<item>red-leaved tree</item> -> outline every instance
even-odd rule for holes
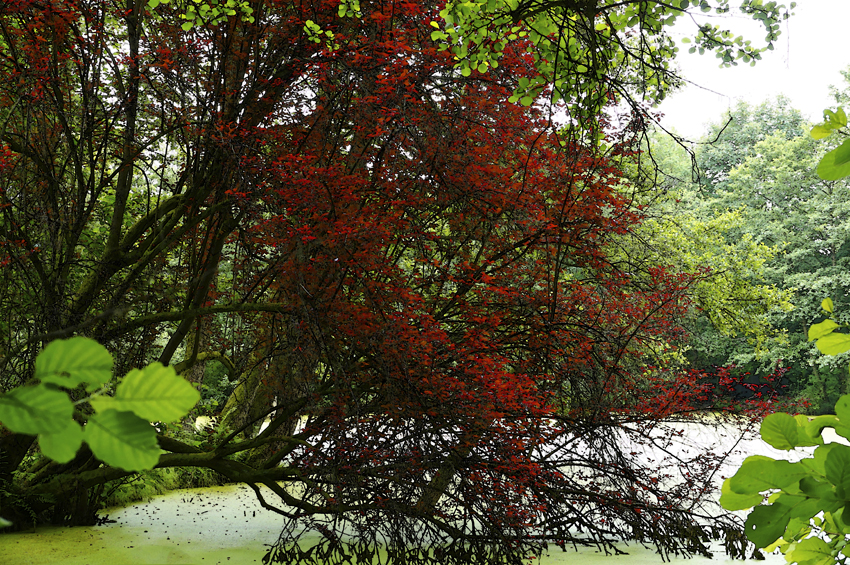
[[[651,462],[640,454],[669,445],[659,421],[711,404],[704,384],[675,372],[666,362],[685,336],[677,323],[689,307],[689,286],[696,276],[616,253],[643,215],[633,197],[642,188],[624,173],[636,160],[630,131],[595,145],[575,127],[554,125],[549,109],[507,103],[520,78],[533,74],[533,57],[520,41],[508,45],[497,68],[463,77],[429,37],[439,6],[420,1],[361,3],[362,17],[340,18],[336,1],[295,2],[272,0],[252,2],[255,20],[183,30],[178,7],[162,5],[154,15],[140,2],[8,0],[0,8],[0,157],[2,261],[2,385],[7,389],[31,379],[34,356],[46,341],[78,334],[93,336],[114,352],[119,371],[154,360],[173,364],[199,382],[210,364],[221,363],[236,385],[220,414],[223,432],[198,447],[174,430],[160,433],[161,466],[203,466],[255,487],[264,504],[289,518],[269,560],[283,562],[371,558],[381,545],[395,563],[517,563],[551,543],[611,545],[624,537],[654,544],[664,552],[704,552],[708,537],[737,531],[734,519],[713,517],[700,506],[719,459],[714,456]],[[0,431],[0,510],[19,525],[34,516],[72,524],[92,521],[104,485],[130,473],[101,464],[85,449],[68,465],[41,459],[32,438]],[[309,20],[333,36],[305,32]],[[257,485],[269,486],[278,500],[264,498]]]

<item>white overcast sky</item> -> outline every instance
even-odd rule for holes
[[[688,45],[680,45],[679,62],[683,77],[694,83],[668,97],[658,109],[665,114],[662,124],[692,139],[700,137],[705,131],[705,124],[719,121],[725,109],[733,107],[740,98],[756,105],[781,93],[791,98],[793,104],[814,122],[820,121],[823,108],[835,105],[828,97],[828,85],[842,86],[843,80],[839,71],[850,66],[850,0],[798,0],[793,16],[782,25],[782,34],[774,50],[766,52],[754,68],[742,63],[732,68],[718,68],[719,60],[711,53],[691,55],[687,53]],[[713,20],[720,25],[763,45],[764,29],[738,15],[726,20]],[[684,18],[673,31],[677,39],[694,33],[695,25]],[[780,0],[788,6],[791,0]]]

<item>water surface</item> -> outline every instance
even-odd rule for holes
[[[118,509],[108,509],[100,514],[116,521],[102,526],[69,528],[39,528],[35,531],[0,535],[0,565],[55,565],[192,564],[244,564],[261,563],[267,547],[278,539],[281,517],[261,507],[252,490],[244,485],[173,491],[150,501]],[[685,454],[718,445],[735,448],[728,465],[718,476],[718,481],[732,473],[747,455],[757,453],[784,459],[794,455],[774,450],[752,435],[742,438],[727,427],[716,427],[687,423],[679,425],[685,431],[681,448]],[[659,565],[665,562],[654,550],[632,543],[618,546],[629,555],[607,555],[592,548],[564,552],[552,545],[551,553],[540,561],[541,565]],[[673,564],[705,565],[729,562],[721,548],[716,547],[715,558],[672,559]],[[778,565],[785,562],[781,555],[770,555],[764,565]],[[274,501],[276,497],[267,490],[267,500]]]

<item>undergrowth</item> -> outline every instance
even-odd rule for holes
[[[182,468],[174,468],[154,469],[110,483],[105,490],[103,503],[104,507],[122,507],[133,503],[147,501],[156,496],[164,494],[170,491],[180,489],[219,486],[227,484],[226,478],[213,470],[198,467]]]

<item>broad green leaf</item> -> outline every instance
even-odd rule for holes
[[[845,534],[850,533],[850,525],[844,522],[843,515],[846,506],[831,512],[824,512],[823,519],[826,528],[830,531],[843,533]]]
[[[83,429],[78,423],[72,420],[64,429],[58,432],[47,434],[39,434],[38,439],[39,445],[43,454],[58,463],[66,463],[72,460],[77,453],[82,443],[83,437]]]
[[[762,494],[740,494],[732,491],[729,484],[731,479],[727,479],[722,483],[721,494],[719,501],[723,508],[730,511],[743,510],[748,509],[761,503],[763,499]]]
[[[16,433],[35,435],[43,433],[52,433],[59,432],[71,422],[74,408],[72,402],[64,392],[40,385],[16,388],[4,395],[0,395],[0,422],[7,428]]]
[[[821,305],[822,309],[829,313],[833,313],[834,305],[834,304],[831,298],[827,298],[822,301]]]
[[[92,399],[90,403],[99,412],[109,409],[132,412],[151,422],[157,421],[166,423],[174,421],[186,415],[200,398],[198,391],[187,381],[178,375],[172,366],[167,367],[155,362],[142,369],[135,369],[129,372],[118,386],[114,398],[102,397]]]
[[[817,140],[825,138],[832,134],[834,130],[824,125],[815,125],[810,132],[811,137]]]
[[[798,436],[797,441],[797,446],[800,447],[815,446],[822,445],[824,442],[822,437],[820,437],[819,432],[813,434],[808,432],[808,427],[810,422],[808,416],[801,414],[794,416],[797,427]]]
[[[767,416],[762,422],[760,430],[762,439],[776,449],[787,450],[793,449],[798,446],[799,434],[796,420],[788,414],[784,413],[775,413]]]
[[[821,160],[817,168],[817,173],[823,180],[838,180],[850,175],[850,139],[846,139],[840,146],[827,153]]]
[[[813,341],[831,333],[836,329],[840,327],[836,322],[830,319],[828,319],[816,324],[811,325],[808,332],[808,341]]]
[[[160,452],[156,438],[156,432],[151,424],[133,413],[113,410],[108,410],[90,417],[84,429],[84,439],[96,457],[107,464],[129,471],[139,471],[153,468],[159,460]]]
[[[783,538],[780,538],[773,543],[767,546],[763,549],[764,553],[768,554],[773,553],[776,549],[780,549],[780,551],[784,554],[787,549],[789,545]]]
[[[759,548],[768,546],[776,542],[781,538],[790,519],[789,510],[785,507],[774,504],[767,506],[756,506],[748,516],[745,523],[745,531],[748,539],[752,542]]]
[[[747,537],[759,548],[766,547],[781,538],[791,518],[799,517],[805,519],[813,516],[822,510],[819,499],[811,499],[800,496],[781,495],[773,504],[755,507],[746,519],[745,530]]]
[[[846,500],[850,497],[850,447],[842,445],[837,445],[827,453],[825,464],[825,477],[836,487],[835,492],[839,498]]]
[[[792,517],[789,521],[782,539],[786,544],[798,541],[807,537],[812,530],[811,524],[811,520],[807,518]]]
[[[84,337],[76,337],[65,340],[57,340],[50,343],[36,358],[35,369],[35,377],[43,382],[59,385],[70,389],[82,384],[86,384],[89,391],[95,390],[110,380],[112,375],[113,359],[109,352],[101,345],[95,341]]]
[[[807,435],[813,438],[820,436],[824,427],[834,427],[839,424],[838,418],[834,415],[827,414],[819,416],[813,419],[806,424],[805,429]]]
[[[835,408],[835,414],[839,420],[839,422],[843,422],[845,426],[846,425],[850,424],[850,395],[842,395],[836,403]]]
[[[838,443],[827,443],[815,449],[812,459],[810,458],[802,459],[800,463],[805,467],[818,475],[823,476],[825,475],[826,460],[830,451],[832,451]]]
[[[815,498],[834,503],[839,499],[836,497],[832,482],[822,480],[817,477],[812,475],[812,476],[803,477],[799,482],[800,492],[811,498]]]
[[[801,478],[809,474],[807,469],[799,463],[792,463],[782,460],[774,460],[768,457],[760,456],[750,456],[743,463],[736,473],[730,478],[729,487],[731,491],[740,494],[750,495],[774,489],[781,489],[797,483]]]
[[[850,334],[838,333],[831,333],[818,339],[816,343],[818,350],[827,355],[836,355],[850,350]]]
[[[832,548],[823,540],[816,537],[812,537],[802,540],[790,546],[786,554],[786,560],[790,563],[795,563],[809,565],[825,565],[835,563],[836,561],[832,554]]]
[[[847,124],[847,117],[842,107],[838,107],[836,111],[834,112],[828,109],[824,109],[824,117],[826,118],[828,126],[832,126],[834,130],[835,129],[846,126]]]

